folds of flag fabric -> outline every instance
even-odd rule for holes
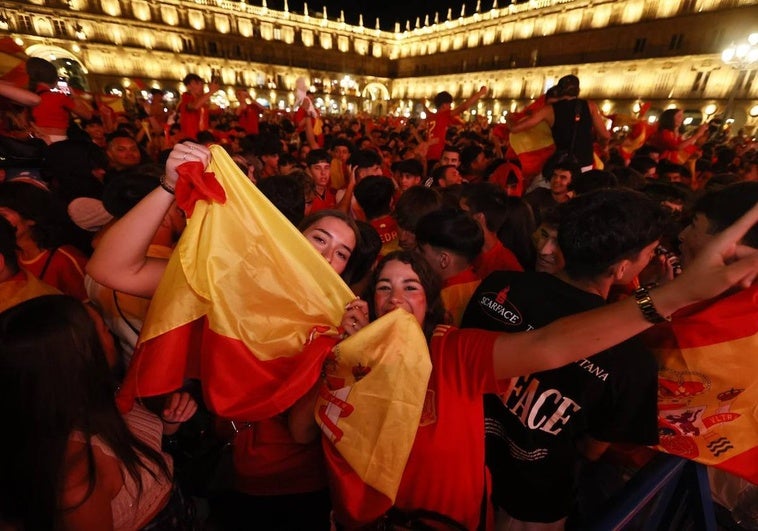
[[[520,160],[524,177],[529,182],[541,172],[545,162],[556,150],[550,127],[546,122],[542,121],[535,126],[525,131],[510,134],[510,147]],[[514,114],[512,119],[517,121],[537,111],[546,105],[546,97],[542,95],[522,111]]]
[[[28,86],[29,80],[26,70],[25,63],[28,58],[22,47],[17,44],[9,35],[0,39],[0,80],[8,82],[25,89]]]
[[[758,287],[752,287],[709,303],[684,310],[674,315],[673,322],[655,327],[646,337],[659,359],[659,422],[660,440],[657,449],[720,468],[758,484],[758,365],[755,360],[758,349]]]
[[[307,351],[303,349],[314,328],[324,337],[335,333],[346,303],[354,298],[350,289],[293,225],[258,191],[220,146],[211,146],[212,159],[201,182],[188,185],[182,177],[177,184],[177,198],[183,196],[184,208],[192,212],[149,308],[138,346],[118,397],[120,409],[129,410],[135,398],[166,394],[182,386],[186,378],[200,378],[207,405],[221,417],[252,421],[268,418],[288,408],[318,380],[323,360],[332,345],[327,341],[312,340]],[[188,196],[195,205],[186,205]]]
[[[363,525],[378,518],[392,506],[414,441],[424,402],[431,366],[426,340],[414,316],[402,309],[387,314],[337,345],[326,364],[326,382],[317,401],[315,415],[323,433],[323,445],[327,461],[335,513],[339,522],[350,527]]]

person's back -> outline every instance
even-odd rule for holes
[[[558,152],[562,151],[573,154],[578,162],[582,167],[591,166],[593,161],[592,119],[587,101],[577,98],[561,100],[552,104],[555,117],[554,123],[551,129],[556,147]]]

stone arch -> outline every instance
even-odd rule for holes
[[[70,51],[61,47],[45,44],[34,44],[25,49],[25,53],[30,57],[35,57],[44,59],[54,64],[62,76],[67,78],[70,85],[85,91],[89,91],[89,81],[87,77],[88,71],[82,62],[80,58]]]

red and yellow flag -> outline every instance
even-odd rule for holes
[[[403,310],[394,310],[335,346],[325,366],[326,384],[322,388],[315,409],[316,418],[323,432],[323,446],[328,467],[333,504],[338,521],[351,527],[364,525],[378,518],[392,506],[416,435],[432,366],[425,337],[414,316]]]
[[[118,398],[121,410],[128,410],[136,397],[154,396],[172,392],[182,386],[187,378],[200,378],[207,406],[222,417],[250,421],[268,418],[288,408],[316,382],[331,342],[315,340],[304,353],[304,346],[315,327],[321,335],[335,333],[346,303],[355,297],[350,289],[294,226],[259,192],[220,146],[211,146],[212,159],[203,177],[191,183],[181,177],[177,186],[177,198],[189,216],[187,226],[171,257],[165,273],[151,303],[139,343]]]
[[[9,35],[0,39],[0,79],[13,84],[21,88],[27,88],[29,81],[28,75],[26,71],[25,63],[28,58],[23,48],[17,44]]]
[[[678,312],[670,323],[657,326],[646,335],[646,339],[657,355],[659,362],[659,422],[660,442],[656,449],[674,454],[728,471],[758,484],[758,364],[755,359],[758,348],[758,287],[751,288]]]

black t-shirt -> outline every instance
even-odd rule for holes
[[[552,522],[567,516],[573,501],[575,467],[579,456],[576,446],[577,439],[586,434],[600,441],[652,444],[657,443],[657,368],[654,356],[634,338],[611,349],[560,368],[513,379],[501,384],[502,394],[485,396],[486,460],[493,478],[493,501],[516,519],[539,522]],[[578,289],[549,274],[532,272],[503,272],[494,272],[483,280],[471,299],[462,320],[462,327],[516,332],[540,328],[561,317],[602,306],[606,303],[600,296]]]
[[[554,115],[554,124],[551,130],[557,151],[564,151],[573,155],[582,167],[593,164],[594,160],[593,149],[593,127],[592,118],[587,101],[578,99],[561,100],[552,104]]]

